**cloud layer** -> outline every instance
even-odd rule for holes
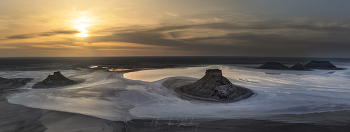
[[[61,1],[47,1],[39,0],[35,2],[19,5],[14,2],[0,2],[0,56],[136,56],[255,56],[326,57],[350,57],[350,37],[350,8],[350,2],[332,2],[315,0],[307,1],[279,1],[267,0],[263,2],[258,1],[242,0],[233,1],[229,0],[216,1],[210,0],[196,0],[186,1],[170,0],[166,1],[158,0],[151,1],[143,0],[131,2],[125,1],[116,2],[103,0],[99,2],[88,0],[83,3],[65,0]],[[89,25],[85,28],[89,31],[89,36],[85,38],[79,38],[75,36],[79,32],[73,29],[75,25],[84,23]]]
[[[7,39],[26,39],[38,37],[47,36],[61,35],[64,34],[64,35],[75,34],[79,33],[79,31],[73,30],[58,30],[56,31],[44,32],[38,33],[22,34],[10,36],[7,36]]]

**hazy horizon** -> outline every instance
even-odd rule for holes
[[[136,56],[12,56],[4,57],[6,56],[0,57],[1,58],[116,58],[121,57],[119,58],[136,57],[173,57],[224,57],[241,58],[331,58],[329,59],[333,58],[346,59],[350,59],[350,57],[341,57],[323,56],[218,56],[208,56],[204,55],[200,56],[199,55],[195,55],[189,56],[191,55],[177,56],[162,56],[158,55],[150,56],[140,56],[134,55]]]

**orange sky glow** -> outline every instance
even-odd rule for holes
[[[227,0],[218,1],[210,0],[135,0],[131,1],[121,0],[102,0],[98,1],[88,0],[33,0],[29,1],[17,0],[0,1],[0,57],[78,57],[101,56],[292,56],[296,57],[301,56],[321,57],[326,56],[339,57],[350,56],[346,44],[350,41],[347,37],[350,33],[350,14],[347,7],[350,3],[332,3],[326,2],[312,3],[305,2],[302,8],[298,2],[275,1],[269,0],[262,2],[239,0],[235,1]],[[272,2],[276,5],[271,6]]]

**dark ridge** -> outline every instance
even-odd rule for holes
[[[310,70],[307,68],[303,65],[299,63],[296,64],[289,69],[294,70]]]
[[[276,62],[267,62],[258,68],[263,69],[270,69],[281,70],[285,70],[290,69],[288,67],[280,63]]]
[[[72,85],[80,83],[80,81],[76,81],[72,80],[69,79],[64,76],[58,71],[59,72],[54,72],[54,74],[52,75],[50,75],[44,80],[35,84],[33,87],[35,89],[47,88],[51,88],[65,86]]]
[[[251,90],[246,88],[240,87],[234,85],[226,78],[222,76],[222,74],[221,70],[217,69],[209,69],[208,71],[207,69],[205,76],[203,77],[199,80],[191,84],[185,85],[175,89],[175,91],[182,95],[202,100],[221,101],[227,102],[228,101],[236,101],[247,98],[254,94]]]
[[[6,90],[8,89],[12,89],[19,88],[24,86],[29,82],[33,80],[34,79],[28,78],[10,78],[12,79],[4,78],[0,77],[0,91]]]
[[[331,70],[338,70],[343,68],[338,68],[329,61],[316,61],[312,60],[312,61],[306,64],[305,67],[311,69],[316,69]]]

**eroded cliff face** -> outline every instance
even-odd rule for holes
[[[79,81],[74,81],[69,79],[64,76],[58,71],[59,72],[54,72],[54,74],[52,75],[50,75],[44,80],[35,84],[33,87],[34,89],[49,88],[59,87],[63,86],[72,85],[79,83]]]
[[[201,78],[201,79],[191,84],[185,85],[180,87],[176,90],[175,91],[179,92],[181,94],[191,96],[198,97],[202,99],[208,99],[222,101],[236,101],[238,100],[247,98],[254,94],[251,90],[233,85],[228,79],[223,76],[222,75],[222,71],[218,69],[209,69],[208,71],[207,69],[205,76]]]

